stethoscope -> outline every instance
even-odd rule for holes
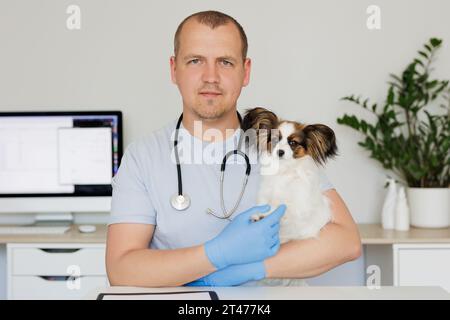
[[[251,170],[250,162],[248,157],[244,152],[240,151],[243,135],[241,134],[239,138],[238,147],[237,149],[227,152],[223,158],[220,170],[221,171],[220,182],[220,193],[221,207],[223,214],[220,216],[213,211],[212,209],[208,208],[207,213],[221,219],[229,219],[231,215],[233,215],[242,199],[248,180]],[[246,171],[239,197],[232,210],[228,213],[225,206],[223,192],[224,175],[227,161],[230,156],[235,154],[242,156],[246,162]],[[190,198],[187,194],[183,194],[182,185],[181,164],[180,166],[177,144],[178,146],[178,135],[180,126],[183,118],[183,114],[181,114],[176,125],[174,143],[174,150],[177,169],[178,183],[178,193],[171,197],[170,202],[173,208],[180,211],[187,209],[190,205],[191,201]],[[242,128],[242,118],[238,111],[237,114],[238,118]]]

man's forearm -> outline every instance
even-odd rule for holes
[[[266,272],[267,278],[305,278],[319,275],[342,263],[356,259],[360,254],[360,243],[359,234],[351,230],[347,230],[343,226],[329,222],[321,231],[318,238],[314,238],[301,240],[293,240],[282,245],[277,255],[265,260]]]
[[[180,286],[204,276],[216,270],[207,257],[203,245],[186,248],[169,250],[139,249],[128,252],[115,261],[113,265],[107,270],[111,285],[160,287],[163,286]]]

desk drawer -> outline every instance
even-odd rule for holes
[[[106,274],[105,265],[105,248],[39,248],[28,248],[13,248],[11,254],[11,271],[12,275],[26,275],[49,276],[59,276],[76,275],[73,270],[79,270],[79,275],[94,275],[103,276]]]
[[[395,285],[404,286],[440,286],[449,291],[450,291],[450,246],[438,246],[434,247],[424,246],[415,248],[401,247],[396,250],[394,250],[397,267],[395,269]]]
[[[51,277],[25,276],[13,276],[11,280],[12,282],[11,294],[10,299],[50,299],[54,300],[71,299],[84,299],[88,293],[98,287],[104,287],[108,285],[106,276],[91,276],[81,277],[77,280],[56,279]]]

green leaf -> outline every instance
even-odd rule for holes
[[[395,82],[388,81],[388,83],[389,85],[394,87],[398,89],[400,91],[404,90],[403,89],[403,87],[397,83]]]
[[[427,59],[428,59],[428,55],[424,52],[422,51],[418,51],[419,54]]]
[[[394,74],[390,74],[390,77],[397,81],[398,83],[402,83],[402,79],[401,79],[397,76]]]
[[[437,158],[435,154],[432,154],[430,158],[430,161],[433,167],[437,167],[439,163]]]
[[[369,130],[370,132],[373,137],[376,137],[377,135],[377,129],[375,127],[371,126],[370,125]]]
[[[437,130],[436,123],[433,121],[433,117],[428,111],[424,110],[424,112],[426,115],[428,119],[430,129],[434,134]]]
[[[434,81],[431,81],[427,83],[426,84],[426,88],[429,89],[433,88],[434,87],[438,84],[438,81],[436,80],[432,80]]]
[[[363,107],[367,109],[367,102],[369,101],[368,97],[367,99],[365,99],[363,103]]]
[[[435,48],[439,47],[441,45],[442,41],[442,40],[435,38],[431,38],[430,40],[430,44]]]
[[[414,58],[414,62],[422,66],[423,67],[424,67],[424,63],[420,60],[416,58],[415,60]]]
[[[394,105],[394,90],[392,86],[389,89],[387,100],[387,103],[392,105],[393,103]]]
[[[365,133],[367,133],[367,130],[368,126],[366,121],[362,120],[361,121],[360,123],[362,131]]]

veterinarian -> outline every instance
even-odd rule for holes
[[[178,26],[174,41],[174,55],[170,59],[171,81],[178,86],[183,104],[178,143],[182,181],[182,193],[189,196],[188,206],[182,210],[174,209],[178,199],[183,206],[185,198],[176,198],[178,175],[177,166],[173,159],[176,119],[158,130],[130,144],[124,153],[119,170],[112,182],[113,190],[111,214],[108,226],[106,264],[110,285],[155,287],[164,286],[203,285],[220,286],[245,285],[264,278],[304,278],[313,277],[360,256],[361,246],[357,228],[344,202],[325,176],[321,179],[322,190],[332,202],[333,220],[322,229],[319,239],[294,240],[280,246],[278,236],[279,222],[286,208],[282,205],[277,208],[256,205],[259,177],[258,164],[253,162],[242,198],[230,219],[221,219],[205,212],[209,208],[221,214],[221,205],[219,183],[221,161],[224,153],[211,151],[229,151],[236,148],[240,125],[236,107],[241,90],[250,82],[251,61],[247,56],[247,38],[239,23],[227,15],[214,11],[205,11],[188,17]],[[231,161],[227,164],[223,190],[225,206],[230,211],[238,198],[245,170],[245,162]],[[200,146],[200,153],[211,155],[211,161],[198,163],[196,155],[190,157],[188,145]],[[254,212],[274,212],[261,221],[250,223],[249,218]],[[213,138],[204,135],[205,129],[220,133]],[[203,130],[197,130],[199,122]]]

